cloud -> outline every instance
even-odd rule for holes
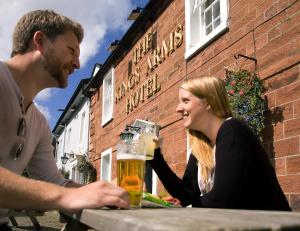
[[[39,101],[39,102],[43,101],[47,101],[52,97],[50,96],[54,95],[55,91],[58,91],[55,89],[54,89],[49,88],[45,89],[38,93],[39,94],[35,97],[35,101]]]
[[[87,1],[77,0],[28,0],[24,1],[16,0],[0,0],[0,58],[1,60],[9,58],[11,50],[13,29],[20,17],[31,10],[42,9],[51,9],[63,14],[81,23],[85,31],[85,37],[81,45],[81,52],[80,59],[82,68],[87,62],[87,61],[95,55],[100,47],[104,37],[109,30],[126,30],[128,27],[128,23],[126,20],[126,16],[132,7],[130,0],[114,1],[116,0],[91,0]]]
[[[104,41],[103,41],[106,34],[112,31],[126,31],[130,23],[126,19],[129,11],[133,8],[132,0],[89,0],[87,1],[77,0],[8,0],[0,0],[0,60],[7,60],[10,56],[12,45],[12,35],[14,27],[22,15],[30,11],[40,9],[50,9],[62,14],[82,24],[85,34],[83,41],[81,44],[81,52],[80,56],[81,68],[84,68],[88,61],[96,55]],[[46,101],[49,101],[56,91],[52,89],[47,89],[38,94],[38,95],[35,99],[36,104],[39,109],[46,117],[49,121],[51,117],[50,110],[51,106],[45,106],[41,105]],[[52,112],[53,116],[56,113]]]
[[[40,104],[35,101],[34,102],[35,106],[38,108],[41,113],[45,116],[48,121],[51,119],[51,114],[49,108],[46,106],[44,106]]]

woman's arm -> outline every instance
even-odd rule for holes
[[[153,168],[166,189],[173,197],[180,200],[182,206],[187,206],[191,204],[192,198],[197,197],[200,193],[197,180],[197,164],[196,158],[191,154],[182,180],[176,175],[168,165],[160,152],[159,148],[155,150],[154,159],[150,161]]]

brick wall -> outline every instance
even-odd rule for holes
[[[146,118],[159,124],[163,127],[160,134],[163,139],[162,148],[165,158],[171,167],[180,176],[184,173],[186,161],[186,133],[179,116],[174,112],[178,102],[178,88],[185,76],[213,75],[221,78],[225,78],[225,69],[233,70],[241,67],[251,70],[257,69],[259,75],[268,87],[267,95],[269,111],[266,115],[266,128],[264,132],[264,145],[276,170],[281,185],[293,209],[300,211],[300,93],[300,79],[299,75],[300,65],[300,1],[282,0],[230,0],[230,11],[229,30],[191,58],[187,60],[184,59],[185,45],[184,43],[174,52],[149,75],[145,74],[149,52],[132,68],[140,67],[142,71],[140,85],[152,74],[157,74],[161,88],[158,93],[141,103],[129,115],[125,111],[126,98],[131,94],[129,92],[121,101],[114,105],[114,119],[105,126],[101,128],[102,90],[93,96],[92,101],[90,140],[90,149],[94,162],[98,170],[100,162],[99,154],[111,146],[115,155],[115,146],[119,138],[118,136],[125,126],[138,118]],[[180,24],[185,25],[184,0],[174,0],[145,33],[137,44],[141,42],[145,34],[152,30],[157,32],[157,45],[168,38],[169,34]],[[115,86],[119,85],[127,76],[128,63],[132,58],[130,51],[115,67]],[[257,58],[257,68],[252,61],[241,58],[237,60],[233,56],[238,53]],[[113,166],[113,179],[115,176],[115,160]],[[159,184],[158,191],[163,191],[163,187]]]

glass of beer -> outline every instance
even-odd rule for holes
[[[148,160],[152,160],[154,158],[154,154],[155,144],[153,141],[153,140],[157,135],[158,137],[158,127],[154,125],[146,127],[142,130],[142,131],[140,135],[140,140],[142,140],[145,144],[146,159]]]
[[[118,185],[124,189],[129,193],[130,199],[130,208],[141,208],[141,201],[143,190],[144,179],[145,171],[145,146],[143,141],[137,140],[138,141],[125,142],[121,141],[117,146],[117,181]]]

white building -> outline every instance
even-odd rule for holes
[[[89,132],[89,125],[90,103],[89,98],[82,93],[84,88],[88,83],[90,79],[82,79],[78,86],[52,131],[54,139],[55,137],[56,148],[55,152],[56,162],[59,169],[63,169],[67,172],[69,172],[69,178],[78,183],[83,183],[83,176],[79,170],[79,166],[83,157],[88,154]],[[62,164],[62,159],[60,159],[64,156],[68,158],[65,164]]]

